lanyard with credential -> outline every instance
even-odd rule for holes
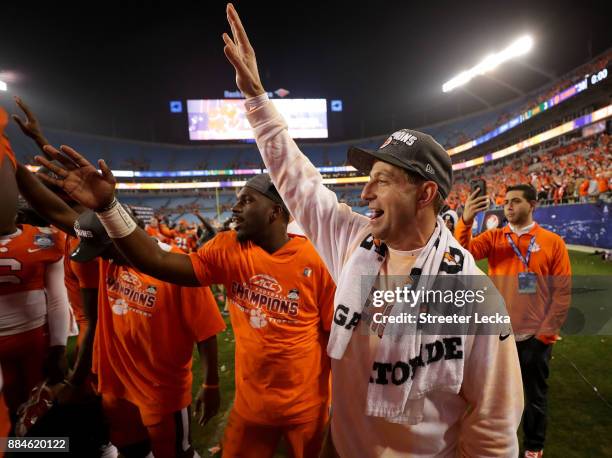
[[[533,248],[535,244],[535,236],[532,236],[530,243],[527,250],[526,256],[524,258],[520,251],[516,245],[513,241],[510,234],[506,234],[506,239],[507,237],[508,242],[519,259],[525,266],[528,272],[530,267],[528,266],[530,258]]]

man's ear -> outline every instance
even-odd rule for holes
[[[438,188],[437,184],[431,181],[428,181],[423,183],[420,194],[417,200],[417,207],[419,210],[424,208],[428,206],[434,202],[436,198],[438,192]]]
[[[278,219],[282,217],[282,213],[283,213],[282,209],[279,204],[275,204],[272,208],[272,210],[270,214],[270,223],[271,223]]]

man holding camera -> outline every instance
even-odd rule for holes
[[[525,396],[525,408],[523,418],[525,458],[538,458],[542,456],[547,422],[546,416],[549,364],[553,344],[558,340],[558,333],[566,317],[571,297],[571,269],[568,252],[561,237],[539,226],[532,218],[536,203],[536,191],[531,185],[508,186],[503,206],[508,225],[502,228],[491,229],[472,239],[472,225],[476,214],[488,208],[489,199],[479,186],[469,197],[455,230],[455,236],[462,246],[468,249],[477,260],[487,258],[489,265],[489,275],[504,297],[511,319],[521,366]]]

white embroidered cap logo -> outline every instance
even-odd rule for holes
[[[426,172],[431,174],[435,174],[435,171],[431,165],[431,164],[428,163],[426,166]]]
[[[419,139],[406,130],[401,130],[396,132],[395,132],[389,137],[385,141],[380,147],[379,149],[381,149],[388,145],[393,140],[402,142],[409,146],[411,146]]]

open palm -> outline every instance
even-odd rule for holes
[[[43,181],[61,188],[73,199],[84,206],[93,210],[100,210],[108,206],[113,201],[116,181],[111,171],[103,160],[98,161],[101,173],[88,161],[81,155],[73,149],[67,146],[61,146],[61,152],[48,145],[43,148],[54,159],[53,163],[40,156],[36,156],[37,161],[56,175],[56,177],[48,175],[38,174]],[[63,165],[58,165],[56,160]]]
[[[224,52],[230,63],[234,66],[236,73],[236,82],[238,87],[247,98],[257,96],[265,92],[261,82],[257,65],[255,54],[239,16],[231,2],[227,7],[227,17],[232,33],[232,38],[225,32],[222,37],[225,43]]]

